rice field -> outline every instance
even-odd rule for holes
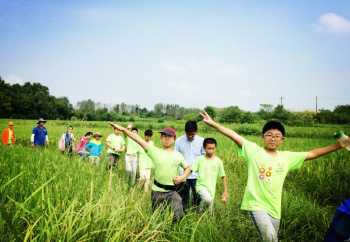
[[[218,141],[218,156],[223,160],[228,180],[229,200],[226,206],[220,202],[221,184],[219,180],[214,215],[200,214],[190,210],[180,222],[173,224],[171,211],[162,212],[158,210],[152,213],[149,193],[144,193],[138,186],[128,190],[124,177],[123,157],[117,171],[106,171],[107,160],[105,151],[102,157],[102,163],[96,167],[76,157],[70,158],[60,153],[57,148],[58,139],[68,124],[74,125],[74,134],[78,138],[88,131],[99,131],[104,135],[103,140],[112,131],[106,122],[58,121],[48,121],[47,126],[51,145],[45,149],[32,149],[29,143],[31,130],[35,125],[35,120],[14,120],[18,144],[10,147],[0,146],[0,241],[7,241],[182,241],[259,241],[258,233],[245,212],[239,209],[246,183],[247,175],[245,163],[238,156],[236,146],[229,140],[200,123],[199,135],[206,137],[215,137]],[[350,197],[350,152],[343,150],[312,161],[307,161],[301,170],[289,174],[285,181],[282,204],[282,217],[279,236],[281,241],[321,241],[328,226],[337,205],[344,199]],[[306,151],[312,148],[334,143],[333,133],[340,129],[350,133],[350,126],[323,125],[318,127],[287,127],[287,138],[282,149],[296,151]],[[156,131],[167,125],[176,126],[179,135],[183,133],[184,121],[172,121],[159,123],[155,120],[138,120],[134,123],[142,131],[148,127]],[[234,124],[230,126],[249,139],[260,143],[261,139],[259,135],[261,124],[247,125]],[[153,141],[159,146],[159,136],[156,132]],[[7,120],[0,120],[0,128],[6,127]]]

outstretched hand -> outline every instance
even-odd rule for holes
[[[203,120],[206,124],[211,125],[215,124],[215,122],[210,116],[207,112],[203,111],[205,112],[202,112],[198,113],[202,116]]]

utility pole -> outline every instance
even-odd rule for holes
[[[316,96],[315,101],[315,109],[317,115],[318,112],[318,96]]]
[[[281,95],[280,100],[280,105],[283,106],[283,97]]]

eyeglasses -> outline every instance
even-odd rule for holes
[[[274,139],[278,140],[283,139],[283,136],[281,135],[274,135],[270,133],[266,133],[268,134],[264,134],[264,137],[270,139]]]

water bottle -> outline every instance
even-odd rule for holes
[[[337,139],[341,146],[345,148],[350,151],[350,138],[346,135],[345,134],[343,131],[338,131],[334,133],[334,137]]]

